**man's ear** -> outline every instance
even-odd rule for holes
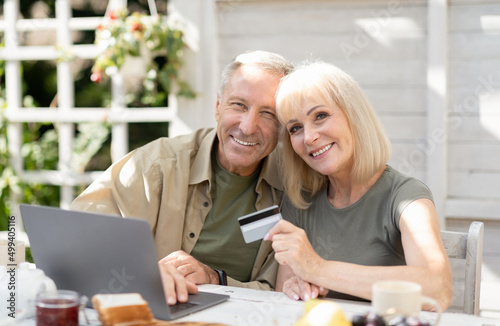
[[[219,92],[217,92],[217,97],[215,109],[215,118],[217,122],[219,119],[219,107],[220,103]]]

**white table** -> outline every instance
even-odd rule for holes
[[[174,321],[173,322],[191,321],[221,323],[233,326],[292,326],[300,316],[304,314],[304,303],[292,300],[282,293],[212,285],[203,285],[198,288],[202,291],[226,294],[232,297],[227,301],[207,309]],[[500,320],[454,313],[443,313],[439,326],[500,326]],[[333,300],[340,305],[346,316],[350,319],[353,315],[366,313],[371,308],[368,303],[340,300]],[[87,314],[90,320],[90,325],[100,325],[95,310],[87,309]],[[433,322],[437,316],[432,312],[423,312],[421,317]],[[15,324],[25,326],[35,326],[35,321],[31,319]],[[84,321],[80,318],[81,325],[86,325]]]
[[[241,288],[207,285],[202,285],[199,290],[210,292],[228,294],[232,297],[227,301],[216,306],[189,316],[183,318],[175,321],[199,321],[223,323],[230,325],[247,326],[286,326],[293,325],[298,318],[304,314],[304,302],[291,300],[283,293],[253,290]],[[462,314],[450,313],[443,313],[438,326],[500,326],[500,320]],[[371,308],[369,303],[341,300],[333,300],[340,305],[346,316],[350,319],[353,315],[366,313]],[[435,313],[427,312],[422,312],[422,317],[430,321],[434,321],[436,317]]]

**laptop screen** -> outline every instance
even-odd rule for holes
[[[145,219],[129,218],[84,212],[65,210],[53,207],[21,205],[21,213],[29,239],[32,253],[36,266],[55,282],[58,289],[74,290],[91,299],[95,293],[140,293],[149,304],[155,318],[168,320],[179,317],[172,315],[167,307],[157,263],[158,257],[149,223]],[[207,304],[200,302],[197,310],[225,300],[227,296],[209,293],[216,300],[209,299]],[[181,312],[181,315],[190,313],[190,310]],[[190,301],[197,297],[190,295]]]

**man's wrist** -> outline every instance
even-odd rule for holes
[[[214,269],[214,270],[218,276],[218,284],[226,286],[227,284],[227,275],[225,271],[223,270],[218,269]]]

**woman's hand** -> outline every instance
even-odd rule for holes
[[[270,240],[273,242],[272,246],[275,252],[275,259],[282,265],[286,265],[290,266],[294,273],[302,279],[312,283],[315,275],[321,268],[324,263],[324,261],[314,250],[304,230],[295,226],[287,221],[281,219],[266,235],[264,240]]]
[[[320,297],[324,297],[328,293],[328,289],[323,288],[305,281],[298,276],[293,276],[286,280],[283,284],[283,293],[287,294],[291,298],[295,300],[301,300],[306,301]]]

